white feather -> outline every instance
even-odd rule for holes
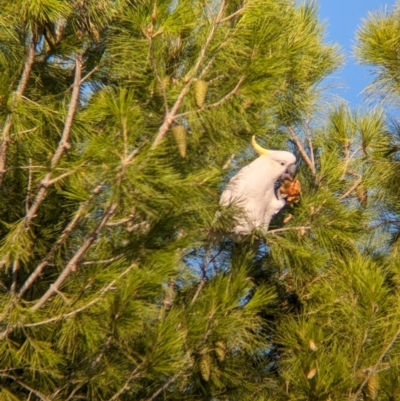
[[[229,182],[220,199],[220,204],[223,206],[235,205],[241,212],[237,219],[235,219],[235,225],[230,236],[235,241],[241,237],[250,235],[254,229],[258,229],[265,233],[273,216],[281,210],[285,204],[285,200],[278,195],[277,197],[274,186],[276,181],[286,172],[287,168],[296,163],[296,158],[292,153],[284,151],[274,151],[270,150],[267,154],[259,157],[251,163],[240,170]]]

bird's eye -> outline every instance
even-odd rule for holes
[[[281,161],[283,162],[280,162],[281,167],[282,166],[285,166],[285,162]]]

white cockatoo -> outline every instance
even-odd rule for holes
[[[296,157],[291,153],[287,151],[268,150],[263,148],[257,144],[253,135],[252,142],[252,146],[260,156],[252,162],[243,168],[234,176],[230,180],[220,199],[220,205],[225,207],[231,205],[237,208],[239,213],[234,219],[234,225],[231,231],[224,234],[236,242],[241,242],[247,237],[256,229],[264,234],[267,232],[269,224],[273,216],[279,212],[285,205],[285,195],[276,190],[276,181],[293,180],[296,172]]]

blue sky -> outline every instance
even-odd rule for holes
[[[346,65],[340,70],[330,76],[329,83],[341,87],[330,91],[335,94],[348,101],[351,107],[355,107],[360,106],[363,101],[363,94],[360,92],[373,80],[369,68],[363,66],[357,65],[352,55],[352,48],[355,42],[355,35],[357,28],[361,23],[362,18],[366,18],[369,11],[374,11],[385,8],[392,10],[396,0],[316,0],[319,7],[319,19],[325,21],[327,34],[326,39],[329,42],[338,42],[346,56]]]

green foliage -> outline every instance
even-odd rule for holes
[[[152,1],[0,1],[0,339],[0,400],[177,400],[263,400],[396,399],[398,395],[398,307],[399,265],[394,256],[398,251],[398,217],[397,174],[400,131],[396,122],[388,124],[382,111],[354,112],[340,104],[327,107],[321,101],[319,83],[343,61],[337,46],[324,43],[324,27],[318,22],[315,4],[283,0],[215,1],[168,0]],[[218,196],[229,177],[255,157],[248,144],[254,133],[265,147],[292,150],[298,159],[302,198],[277,216],[263,239],[256,232],[248,243],[236,245],[226,238],[213,245],[207,241],[209,230],[226,230],[238,212],[234,207],[225,210],[218,207]],[[396,40],[397,9],[393,15],[369,19],[360,31],[359,58],[383,66],[381,79],[395,95],[395,67],[388,68],[386,45]],[[177,126],[184,127],[186,152],[179,149],[171,131]]]

